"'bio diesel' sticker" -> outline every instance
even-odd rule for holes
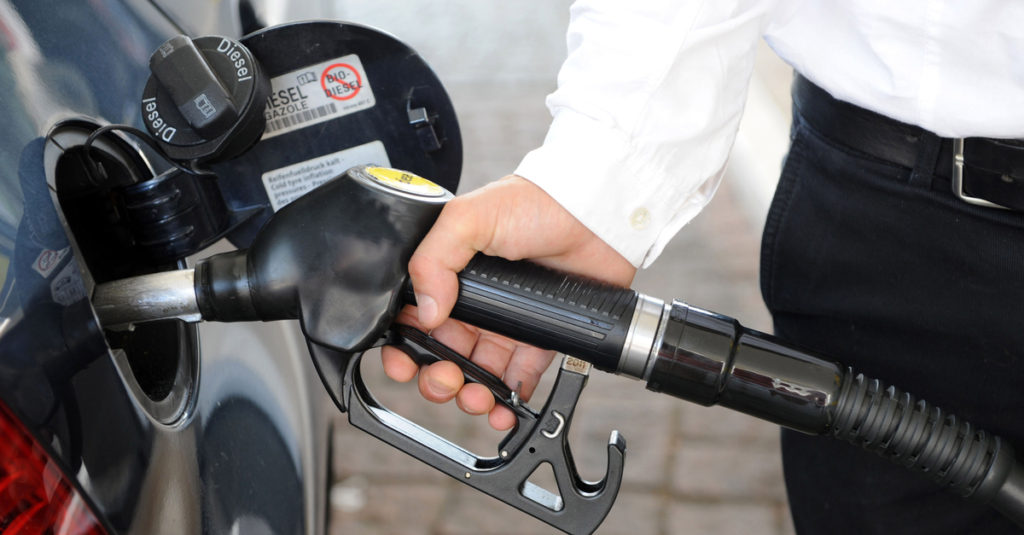
[[[370,82],[358,56],[351,54],[342,57],[306,67],[275,77],[271,81],[271,93],[267,100],[265,111],[266,125],[262,140],[373,107],[375,100]]]
[[[397,190],[422,196],[437,197],[444,195],[445,191],[442,187],[431,181],[409,172],[387,167],[367,167],[366,172],[377,181]]]
[[[301,162],[264,173],[262,179],[268,197],[275,212],[300,196],[354,166],[367,164],[380,165],[391,165],[385,147],[381,141],[374,141],[368,143],[323,156]]]
[[[56,267],[60,264],[61,260],[70,252],[70,246],[59,250],[51,250],[47,249],[40,252],[35,261],[33,262],[32,267],[38,274],[44,278],[48,278]]]

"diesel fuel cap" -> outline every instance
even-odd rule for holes
[[[182,34],[168,40],[155,51],[150,59],[151,75],[144,89],[141,106],[146,127],[169,158],[185,163],[202,163],[226,160],[238,155],[259,140],[265,126],[263,108],[270,89],[269,81],[250,51],[240,43],[225,37],[209,36],[192,39]]]

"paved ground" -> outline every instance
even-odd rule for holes
[[[646,391],[640,383],[594,371],[578,408],[571,438],[582,474],[593,480],[603,474],[605,447],[609,431],[616,428],[629,440],[624,483],[615,506],[598,534],[754,534],[779,535],[791,533],[781,476],[776,427],[726,410],[700,407]],[[374,3],[373,7],[343,3],[331,15],[385,28],[413,45],[433,64],[447,85],[461,117],[466,157],[464,191],[513,170],[522,154],[541,143],[548,118],[542,99],[550,90],[564,51],[565,1],[531,0],[512,9],[461,1],[422,4]],[[550,527],[442,475],[354,429],[340,416],[335,430],[332,534],[552,534]],[[640,291],[665,298],[680,298],[695,305],[740,318],[746,325],[763,330],[771,329],[757,287],[759,221],[752,221],[735,192],[744,182],[730,177],[707,210],[679,234],[654,267],[641,273],[635,285]],[[418,399],[413,386],[392,383],[383,378],[375,359],[365,359],[374,390],[394,410],[478,453],[492,455],[501,436],[487,429],[485,422],[462,415],[453,405],[437,406]]]

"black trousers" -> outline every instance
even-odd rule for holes
[[[804,117],[796,102],[791,146],[767,222],[762,243],[761,283],[763,296],[773,316],[777,335],[908,391],[1008,439],[1021,457],[1024,452],[1024,214],[969,205],[952,195],[949,181],[935,178],[935,167],[953,164],[921,158],[917,169],[904,168],[850,148],[811,126],[829,118]],[[1021,530],[988,507],[964,499],[935,485],[930,480],[844,442],[783,430],[782,440],[786,486],[798,533],[1017,533]]]

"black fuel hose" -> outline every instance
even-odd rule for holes
[[[671,305],[628,289],[618,288],[526,263],[478,255],[460,275],[460,293],[451,317],[545,348],[553,349],[588,361],[600,369],[644,380],[648,388],[707,406],[720,405],[805,433],[832,436],[865,449],[922,474],[958,494],[989,504],[1024,528],[1024,471],[1008,442],[914,396],[772,337],[743,327],[737,320],[674,301]]]

